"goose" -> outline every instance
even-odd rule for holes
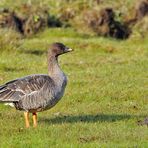
[[[0,86],[0,103],[8,103],[13,104],[16,109],[22,111],[24,111],[25,122],[26,128],[30,127],[29,118],[29,113],[33,114],[32,115],[33,121],[33,126],[36,127],[37,125],[37,112],[40,112],[51,108],[57,104],[59,100],[63,97],[64,91],[67,84],[67,78],[63,71],[61,69],[58,63],[58,59],[59,55],[72,51],[72,49],[65,46],[64,44],[56,42],[56,43],[51,44],[49,49],[48,52],[47,58],[48,64],[48,74],[34,74],[21,78],[16,79],[8,82],[3,85]]]

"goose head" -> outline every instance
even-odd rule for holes
[[[50,49],[50,54],[55,55],[53,56],[58,57],[60,55],[73,51],[72,49],[68,47],[61,43],[56,42],[56,43],[51,44]]]

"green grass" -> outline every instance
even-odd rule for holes
[[[137,121],[142,119],[148,114],[147,101],[148,92],[146,88],[148,82],[147,78],[148,60],[148,39],[133,39],[122,41],[116,40],[92,36],[87,36],[77,33],[72,29],[49,29],[35,36],[34,38],[18,40],[11,38],[11,45],[8,40],[5,46],[1,46],[0,63],[0,84],[19,77],[36,73],[47,73],[46,56],[46,52],[49,44],[53,42],[61,42],[76,50],[73,52],[60,57],[60,64],[65,73],[68,75],[69,81],[65,94],[61,101],[52,109],[44,112],[39,113],[38,122],[39,120],[38,128],[34,129],[35,128],[24,129],[24,123],[23,112],[19,112],[14,109],[4,105],[0,104],[0,148],[33,148],[56,147],[60,148],[73,147],[87,148],[102,147],[148,147],[148,130],[146,126],[138,126]],[[8,46],[8,48],[1,49]]]

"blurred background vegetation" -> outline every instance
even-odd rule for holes
[[[0,4],[1,8],[0,15],[0,26],[1,28],[5,27],[17,30],[19,32],[25,36],[30,36],[48,27],[72,27],[79,32],[91,35],[93,34],[100,36],[112,37],[120,39],[126,39],[132,36],[139,36],[144,37],[147,35],[148,29],[147,25],[148,19],[147,17],[148,13],[148,1],[146,0],[134,1],[136,0],[125,0],[124,2],[120,0],[116,1],[108,0],[88,0],[90,1],[82,0],[77,0],[73,1],[69,0],[58,0],[60,1],[47,0],[42,2],[38,0],[34,1],[29,0],[19,1],[14,2],[7,0],[3,0]]]

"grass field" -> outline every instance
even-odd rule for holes
[[[124,41],[115,40],[106,38],[85,36],[77,33],[72,29],[48,29],[32,38],[19,40],[11,37],[8,41],[1,41],[0,68],[0,84],[1,84],[12,79],[36,73],[47,73],[46,56],[46,52],[49,44],[53,42],[61,42],[76,50],[74,52],[60,57],[60,63],[64,72],[68,75],[69,81],[64,97],[54,108],[45,112],[39,113],[39,123],[38,128],[34,129],[35,128],[24,129],[24,123],[23,112],[19,112],[12,108],[1,104],[0,107],[0,148],[24,148],[32,148],[37,147],[41,148],[48,147],[64,147],[62,148],[77,147],[91,148],[98,147],[148,147],[148,130],[146,126],[138,126],[137,121],[142,119],[148,114],[147,99],[148,94],[146,88],[147,82],[148,56],[148,39],[134,39],[134,38]],[[13,35],[5,32],[5,36]]]

